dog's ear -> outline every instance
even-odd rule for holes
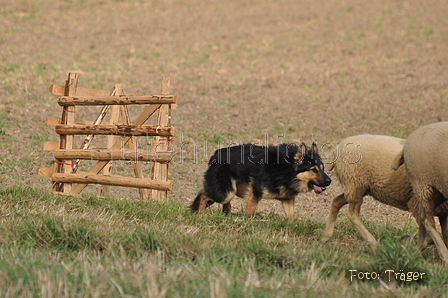
[[[307,147],[303,142],[298,146],[298,150],[294,158],[296,162],[298,165],[302,164],[302,163],[307,152]]]
[[[318,155],[318,147],[316,143],[314,142],[313,141],[311,148],[311,157],[314,158],[314,155]]]

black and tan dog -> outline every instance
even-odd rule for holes
[[[197,196],[191,206],[192,212],[203,213],[207,207],[216,202],[223,205],[223,212],[230,212],[231,207],[230,201],[236,196],[246,199],[246,208],[245,213],[247,217],[253,216],[260,199],[276,199],[281,201],[286,216],[290,219],[294,219],[294,201],[297,194],[314,190],[316,194],[321,194],[332,181],[324,171],[324,166],[318,154],[316,143],[309,150],[303,143],[299,146],[292,144],[282,144],[278,146],[259,146],[252,144],[248,144],[218,149],[210,159],[208,168],[204,175],[204,188]]]

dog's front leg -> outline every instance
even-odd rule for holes
[[[209,197],[202,193],[202,194],[199,195],[199,201],[197,213],[204,213],[208,205],[207,203],[211,201],[212,204],[213,202]]]
[[[295,199],[293,198],[291,199],[285,199],[281,200],[283,208],[284,211],[286,215],[289,220],[293,220],[294,218],[294,203]]]
[[[222,211],[227,214],[230,213],[231,209],[231,204],[230,202],[228,203],[223,204],[223,206]]]
[[[253,187],[250,187],[246,199],[246,209],[245,214],[248,218],[252,217],[255,213],[255,211],[259,201],[254,194]]]

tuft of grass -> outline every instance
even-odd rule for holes
[[[7,75],[11,73],[17,72],[20,68],[21,67],[20,64],[16,63],[8,63],[6,64],[0,64],[0,70],[3,74]]]
[[[16,230],[17,238],[18,243],[23,243],[23,247],[30,248],[43,247],[49,249],[54,249],[67,252],[70,251],[88,249],[102,249],[101,244],[101,240],[97,239],[94,230],[89,227],[89,223],[83,220],[75,223],[64,223],[62,219],[58,218],[52,218],[45,216],[38,220],[27,220],[22,228]]]
[[[373,251],[375,259],[372,265],[372,270],[378,270],[383,273],[383,279],[388,281],[392,280],[397,282],[400,284],[408,284],[413,275],[409,273],[417,273],[422,274],[425,278],[414,280],[416,282],[420,282],[424,283],[428,281],[427,277],[429,273],[427,269],[427,262],[426,262],[417,246],[409,241],[408,241],[392,235],[387,237],[382,238],[379,246]]]

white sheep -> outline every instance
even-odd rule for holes
[[[369,195],[375,199],[385,204],[396,207],[403,210],[409,210],[408,203],[412,196],[412,190],[411,185],[407,177],[405,167],[401,165],[396,170],[392,169],[391,165],[396,157],[402,151],[406,141],[403,139],[389,136],[379,135],[370,135],[366,134],[353,136],[346,138],[339,143],[337,153],[333,162],[328,170],[334,169],[343,189],[343,193],[335,197],[332,202],[329,217],[327,221],[326,227],[320,240],[324,244],[330,239],[333,234],[336,218],[339,211],[344,205],[349,204],[347,216],[359,232],[371,246],[375,246],[377,242],[371,233],[365,228],[360,219],[359,215],[364,196]]]
[[[402,152],[402,158],[398,158],[397,166],[404,164],[407,171],[407,176],[411,183],[416,203],[413,208],[418,207],[417,219],[419,223],[419,243],[421,244],[424,240],[426,231],[434,242],[444,263],[448,266],[448,166],[448,122],[440,122],[423,126],[411,133],[408,138]],[[443,240],[437,232],[435,225],[434,216],[438,216],[441,224],[442,230]]]

